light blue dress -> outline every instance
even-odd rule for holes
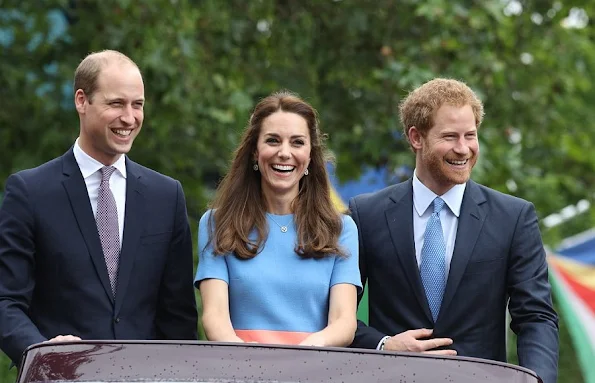
[[[352,218],[346,215],[342,216],[343,228],[338,244],[344,249],[348,256],[344,258],[336,256],[326,257],[322,259],[303,259],[294,252],[297,239],[297,235],[292,215],[278,215],[266,214],[269,225],[269,235],[261,252],[254,259],[242,260],[232,255],[214,256],[211,245],[207,246],[208,238],[208,221],[212,211],[207,211],[200,220],[198,241],[199,263],[194,285],[198,287],[200,281],[212,278],[225,281],[229,287],[230,316],[233,327],[239,337],[246,341],[256,341],[262,343],[296,344],[312,333],[327,327],[330,289],[333,285],[343,283],[355,285],[361,292],[361,283],[358,260],[358,235],[357,228]],[[283,233],[278,225],[288,225],[288,231]]]

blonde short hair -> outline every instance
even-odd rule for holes
[[[434,117],[439,108],[445,104],[458,107],[470,105],[475,117],[476,126],[479,128],[483,118],[484,114],[483,104],[471,88],[464,83],[453,79],[437,78],[427,82],[409,93],[399,106],[400,121],[403,127],[405,135],[408,139],[408,132],[411,127],[415,126],[422,136],[425,137],[434,124]]]
[[[111,62],[118,61],[131,64],[138,69],[137,64],[127,56],[120,52],[113,50],[105,50],[91,53],[84,58],[78,66],[74,75],[74,93],[80,88],[91,101],[93,96],[96,91],[98,86],[97,84],[99,75],[102,69]]]

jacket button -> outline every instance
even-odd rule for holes
[[[116,323],[119,323],[120,322],[120,318],[118,317],[114,319],[115,324]]]

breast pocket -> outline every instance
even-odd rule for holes
[[[473,261],[468,262],[466,269],[464,274],[468,275],[471,274],[477,274],[493,272],[500,269],[503,265],[505,261],[504,256],[499,258],[485,260]]]
[[[173,232],[169,231],[165,232],[153,234],[149,234],[141,236],[141,244],[144,245],[148,245],[160,243],[165,242],[169,242],[171,238]]]

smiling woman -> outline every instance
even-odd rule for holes
[[[305,174],[310,161],[310,136],[306,120],[297,114],[280,110],[272,114],[264,120],[259,136],[255,155],[255,159],[261,174],[261,184],[262,192],[267,202],[269,211],[276,214],[291,214],[291,203],[297,196],[299,189],[299,182]]]
[[[359,273],[357,231],[352,218],[340,214],[332,203],[323,136],[319,129],[317,113],[311,106],[290,92],[278,92],[264,99],[255,108],[240,145],[235,151],[230,170],[220,184],[210,210],[201,218],[199,228],[199,264],[195,284],[200,289],[203,305],[203,324],[209,340],[332,346],[348,346],[352,341],[356,325],[356,295],[361,286]]]

